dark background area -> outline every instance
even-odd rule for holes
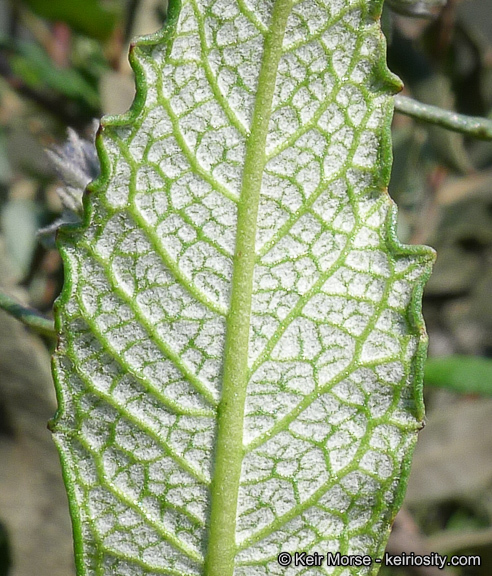
[[[382,569],[382,576],[490,576],[492,569],[492,256],[492,143],[478,141],[396,115],[394,121],[394,166],[390,192],[399,207],[399,237],[405,243],[427,243],[438,251],[438,261],[424,296],[424,313],[430,338],[430,357],[425,389],[428,419],[418,446],[403,512],[399,515],[389,547],[392,552],[458,554],[480,554],[483,566],[434,572]],[[42,244],[37,231],[59,218],[63,210],[56,190],[60,185],[44,149],[63,144],[69,126],[90,138],[92,119],[125,111],[133,99],[134,85],[126,54],[130,37],[158,30],[165,14],[165,2],[154,0],[0,0],[0,284],[3,290],[50,316],[53,303],[62,286],[61,260],[47,233]],[[69,576],[74,573],[70,522],[58,458],[45,423],[54,415],[55,405],[49,358],[53,346],[0,311],[0,576]],[[405,94],[431,104],[470,115],[492,117],[492,0],[388,0],[382,21],[389,45],[388,64],[405,82]],[[449,370],[443,358],[455,362]]]

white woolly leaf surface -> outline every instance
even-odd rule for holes
[[[396,81],[385,68],[384,47],[378,20],[379,5],[363,0],[171,0],[167,25],[160,34],[138,41],[131,58],[137,77],[137,100],[128,115],[105,120],[98,144],[103,173],[87,201],[84,227],[62,235],[60,243],[66,266],[66,286],[57,310],[60,341],[54,364],[61,409],[53,426],[64,466],[73,517],[79,575],[262,576],[304,574],[306,567],[278,565],[280,551],[381,555],[393,515],[401,500],[411,449],[421,422],[420,374],[425,342],[419,304],[421,285],[430,270],[431,251],[400,246],[393,233],[394,214],[386,189],[390,166],[389,124]],[[366,568],[327,567],[325,563],[308,574],[360,575],[376,573],[378,565]]]

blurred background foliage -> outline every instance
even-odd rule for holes
[[[438,259],[423,300],[430,341],[430,354],[425,381],[428,421],[419,441],[404,509],[397,519],[389,546],[390,552],[480,554],[482,566],[438,571],[382,568],[381,576],[490,576],[492,568],[492,143],[479,141],[396,114],[394,121],[394,166],[390,192],[399,206],[399,234],[402,242],[431,244],[438,252]],[[50,316],[53,303],[61,288],[62,272],[58,252],[48,241],[40,242],[37,232],[59,218],[64,209],[56,192],[59,183],[45,150],[65,142],[67,126],[92,139],[92,119],[127,110],[133,98],[135,85],[126,59],[130,37],[155,31],[164,19],[166,0],[0,0],[0,283],[3,290]],[[48,360],[53,342],[35,335],[0,311],[0,576],[69,576],[74,573],[70,523],[58,459],[45,424],[56,410]],[[388,64],[405,82],[405,94],[430,104],[471,115],[492,118],[492,2],[488,0],[386,0],[382,23],[388,40]]]

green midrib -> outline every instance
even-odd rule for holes
[[[236,519],[241,469],[244,452],[243,447],[244,412],[248,379],[248,353],[253,277],[255,261],[255,244],[258,210],[263,173],[266,160],[265,150],[278,66],[282,53],[282,45],[288,17],[292,8],[293,0],[277,0],[273,9],[269,32],[265,38],[263,56],[250,135],[247,144],[240,201],[238,207],[237,232],[230,309],[227,320],[227,334],[225,350],[222,396],[218,409],[217,436],[214,458],[215,466],[211,489],[211,503],[207,554],[205,561],[205,576],[233,576],[236,548]]]

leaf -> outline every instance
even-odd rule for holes
[[[276,560],[279,552],[312,551],[380,555],[404,490],[412,448],[422,421],[421,376],[426,340],[420,313],[421,284],[428,274],[434,253],[421,247],[401,247],[394,234],[395,213],[386,191],[390,168],[391,93],[400,86],[386,69],[383,39],[378,26],[380,3],[324,0],[185,0],[170,2],[167,24],[159,34],[140,40],[130,54],[137,78],[137,98],[129,114],[104,120],[98,143],[103,172],[87,202],[84,228],[63,234],[60,243],[66,266],[66,285],[57,311],[61,337],[55,365],[60,408],[54,428],[63,463],[71,504],[79,574],[247,576],[304,572],[302,567],[281,568]],[[333,574],[375,574],[373,568],[337,568]]]
[[[456,392],[468,394],[478,394],[488,396],[492,395],[492,360],[488,358],[476,357],[453,355],[453,356],[438,358],[432,358],[427,360],[424,374],[425,380],[425,384],[439,387],[443,387]]]
[[[16,42],[11,48],[13,53],[9,60],[13,73],[25,83],[29,88],[53,91],[68,99],[80,102],[92,112],[97,111],[100,106],[99,95],[96,88],[86,79],[82,73],[74,68],[58,68],[43,48],[33,43],[25,42]],[[9,47],[10,42],[1,42]]]
[[[112,33],[119,17],[122,11],[122,3],[114,0],[71,0],[68,2],[65,0],[50,0],[47,2],[44,0],[24,0],[31,10],[42,17],[51,20],[65,22],[75,30],[90,37],[100,40],[106,40]]]

